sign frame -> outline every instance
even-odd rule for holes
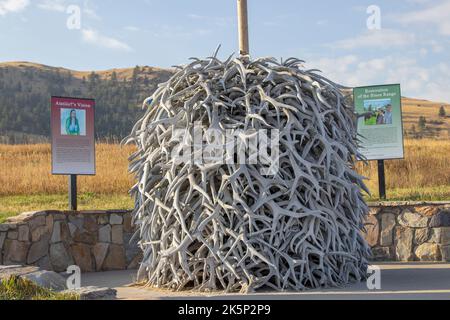
[[[91,98],[84,98],[65,96],[51,96],[50,101],[50,124],[51,140],[51,169],[52,175],[59,176],[57,175],[63,176],[61,175],[75,176],[79,175],[84,176],[94,176],[97,174],[96,155],[96,145],[95,141],[96,133],[96,128],[95,124],[96,120],[96,103],[95,99]],[[92,115],[93,119],[92,120],[93,129],[92,136],[93,144],[92,148],[93,156],[93,170],[91,173],[69,172],[70,171],[64,172],[55,172],[54,157],[55,148],[54,143],[54,137],[55,131],[54,133],[52,114],[53,116],[53,99],[65,99],[83,101],[87,101],[92,103],[92,111],[93,109]]]
[[[355,111],[357,114],[358,112],[356,104],[357,103],[356,98],[356,91],[359,89],[366,89],[387,87],[398,86],[399,98],[399,104],[400,126],[401,150],[401,156],[370,157],[366,157],[362,149],[370,149],[370,147],[363,147],[363,145],[359,146],[358,150],[364,158],[359,158],[358,161],[395,160],[401,160],[405,159],[405,148],[404,129],[403,108],[402,97],[401,84],[397,83],[392,84],[387,84],[364,86],[354,87],[352,91]],[[360,134],[360,130],[359,125],[360,119],[358,116],[357,123],[357,131],[359,137],[365,137]],[[365,143],[362,140],[361,144]]]

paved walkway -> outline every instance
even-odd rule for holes
[[[229,299],[250,300],[254,299],[269,300],[310,300],[321,299],[326,300],[345,299],[368,300],[389,299],[429,299],[450,300],[450,264],[397,263],[377,264],[381,269],[381,290],[368,290],[365,282],[352,285],[342,289],[314,290],[306,292],[262,293],[245,295],[237,294],[202,294],[189,292],[183,293],[175,293],[161,290],[138,288],[128,286],[133,282],[136,271],[119,271],[82,274],[82,286],[93,286],[114,287],[118,292],[118,299],[149,300],[184,299]]]

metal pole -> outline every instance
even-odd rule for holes
[[[77,175],[70,175],[69,178],[69,210],[73,211],[77,211]]]
[[[385,200],[386,200],[386,192],[385,173],[385,169],[384,160],[378,160],[378,171],[379,189],[379,193],[380,199]]]
[[[247,0],[237,0],[238,16],[239,39],[239,43],[240,55],[244,56],[249,54],[249,45],[248,22]]]

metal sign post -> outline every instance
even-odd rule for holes
[[[70,175],[69,178],[69,189],[68,187],[69,193],[69,210],[73,211],[77,211],[77,175]]]
[[[384,160],[378,160],[378,172],[379,192],[379,196],[381,200],[386,200],[386,192],[385,173],[385,169]]]

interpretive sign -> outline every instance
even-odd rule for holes
[[[400,159],[404,158],[403,130],[401,96],[401,91],[399,84],[385,85],[353,88],[355,109],[359,116],[358,121],[358,131],[361,141],[360,153],[368,160],[377,160]]]
[[[95,175],[96,171],[95,160],[95,130],[94,126],[95,114],[95,101],[91,99],[86,99],[59,97],[51,97],[51,104],[52,162],[52,173],[56,175]]]

